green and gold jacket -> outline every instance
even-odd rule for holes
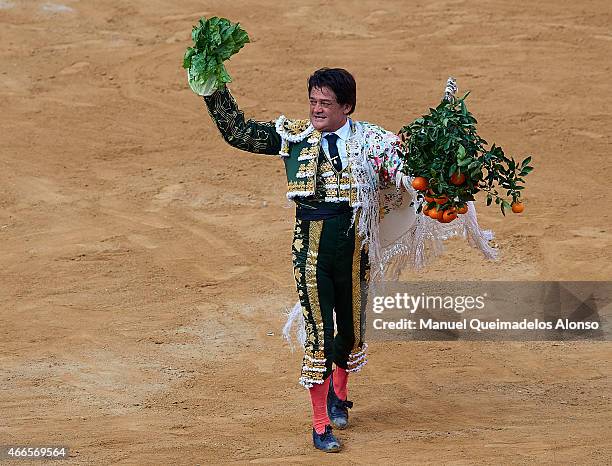
[[[245,121],[244,114],[239,108],[228,89],[224,88],[204,98],[209,112],[225,140],[232,146],[245,151],[281,157],[284,161],[288,186],[287,197],[294,200],[303,199],[314,199],[329,202],[337,202],[348,201],[352,207],[360,206],[359,193],[365,189],[365,185],[383,188],[395,185],[396,177],[400,177],[401,162],[398,155],[399,140],[396,135],[370,123],[350,121],[352,134],[347,143],[348,165],[340,172],[336,171],[321,148],[321,133],[313,128],[309,120],[291,120],[281,115],[276,121],[264,122],[250,119]]]

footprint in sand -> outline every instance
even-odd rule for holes
[[[598,133],[591,131],[575,129],[570,129],[570,132],[578,136],[582,136],[587,137],[593,139],[601,139],[605,137],[605,135],[600,133]]]
[[[73,201],[72,197],[61,193],[61,186],[53,180],[47,178],[27,176],[19,178],[17,186],[20,194],[20,206],[27,206],[39,203],[50,204],[48,205],[62,204]]]
[[[175,184],[173,185],[165,186],[160,193],[156,194],[153,198],[152,203],[153,204],[152,208],[146,209],[149,211],[155,212],[166,206],[170,203],[175,200],[180,200],[185,198],[185,189],[184,185],[180,184]]]
[[[89,67],[90,63],[85,61],[81,61],[83,62],[77,62],[63,69],[58,73],[61,75],[67,75],[76,74],[85,70]]]
[[[189,41],[191,36],[191,32],[188,30],[182,30],[175,32],[172,36],[168,37],[165,42],[166,44],[181,43],[185,43]]]
[[[128,240],[133,243],[143,247],[147,249],[156,249],[160,246],[158,242],[152,239],[148,236],[143,235],[139,234],[131,234],[127,236]]]

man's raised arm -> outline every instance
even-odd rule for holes
[[[209,113],[219,129],[224,139],[232,146],[245,151],[271,155],[278,155],[281,148],[281,138],[276,131],[274,123],[249,120],[245,121],[244,114],[239,108],[235,100],[226,86],[212,94],[204,97]]]

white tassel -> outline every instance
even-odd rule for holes
[[[379,194],[377,182],[377,176],[370,164],[368,151],[372,149],[366,146],[366,139],[363,126],[358,124],[356,127],[359,133],[351,142],[357,147],[352,148],[350,156],[354,180],[357,190],[357,200],[361,208],[360,212],[359,221],[356,227],[358,235],[363,238],[361,247],[368,245],[369,257],[372,275],[377,276],[382,272],[381,265],[381,249],[379,237],[380,208],[379,201]],[[354,223],[358,208],[354,208],[353,222]],[[364,149],[358,150],[359,145]]]
[[[412,228],[408,231],[393,244],[383,250],[382,262],[385,280],[397,280],[402,270],[407,267],[417,270],[422,268],[444,252],[444,241],[454,236],[466,238],[470,246],[480,250],[487,259],[494,260],[498,258],[498,250],[490,245],[489,241],[495,237],[491,230],[481,230],[478,224],[474,202],[468,201],[468,213],[459,216],[452,223],[444,224],[419,213],[416,217],[416,221]]]
[[[451,103],[455,103],[455,95],[458,89],[455,78],[453,77],[449,77],[447,81],[445,90],[444,99]]]
[[[290,311],[286,312],[287,319],[282,331],[284,339],[288,342],[293,352],[294,348],[291,336],[293,326],[295,326],[295,336],[297,341],[303,349],[305,347],[306,337],[305,323],[301,303],[298,301]]]
[[[467,236],[468,242],[471,246],[480,250],[486,258],[493,260],[498,259],[498,250],[489,245],[489,241],[493,239],[495,234],[490,230],[480,230],[476,214],[476,209],[473,201],[468,201],[468,212],[466,213],[467,217],[465,223],[465,236]]]

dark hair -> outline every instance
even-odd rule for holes
[[[311,88],[321,88],[325,86],[331,89],[335,93],[338,104],[349,104],[351,107],[349,114],[354,112],[356,104],[356,83],[354,78],[347,70],[340,68],[321,68],[313,73],[308,80],[308,92],[310,96]]]

